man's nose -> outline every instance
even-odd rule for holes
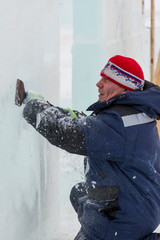
[[[102,87],[102,81],[100,79],[99,82],[97,82],[96,86],[100,88]]]

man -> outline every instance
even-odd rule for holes
[[[89,107],[87,111],[92,111],[92,115],[80,117],[76,111],[70,111],[58,108],[45,101],[40,99],[29,101],[26,105],[23,112],[24,118],[40,133],[52,144],[69,152],[86,156],[84,161],[86,181],[73,187],[70,197],[73,206],[78,215],[79,222],[81,223],[81,228],[74,240],[109,240],[113,239],[120,240],[153,240],[158,239],[157,233],[152,233],[160,223],[160,146],[158,133],[156,123],[156,119],[160,119],[160,88],[157,86],[144,80],[143,72],[139,64],[133,59],[124,56],[116,55],[110,59],[104,68],[101,72],[101,79],[97,84],[99,95],[98,101]]]

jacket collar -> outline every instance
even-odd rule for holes
[[[97,113],[108,108],[117,102],[117,100],[120,100],[125,98],[125,94],[120,94],[122,95],[119,95],[107,101],[99,101],[94,103],[88,107],[86,111],[92,111],[96,113]]]
[[[108,101],[100,101],[93,104],[86,110],[88,111],[92,111],[96,114],[116,104],[117,105],[122,105],[126,106],[126,105],[134,108],[140,111],[145,113],[149,116],[155,119],[160,119],[160,88],[156,85],[150,82],[146,81],[145,83],[144,90],[142,91],[134,91],[121,94],[113,98]]]

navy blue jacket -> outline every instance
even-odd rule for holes
[[[77,212],[83,230],[90,240],[107,240],[111,239],[126,240],[139,240],[150,234],[160,224],[160,146],[156,119],[160,119],[160,88],[147,82],[144,91],[135,91],[126,93],[118,96],[108,101],[97,102],[88,108],[94,113],[90,116],[77,119],[68,117],[57,108],[42,100],[34,100],[28,103],[24,109],[23,113],[26,120],[31,124],[45,137],[53,144],[70,152],[85,155],[85,166],[86,182],[77,186],[72,189],[71,196],[72,202]]]

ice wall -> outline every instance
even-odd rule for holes
[[[144,17],[142,11],[142,1],[137,0],[133,1],[131,0],[127,1],[123,0],[114,1],[106,0],[78,0],[72,2],[74,3],[73,32],[73,102],[74,108],[78,108],[79,110],[84,109],[97,100],[97,90],[95,84],[100,79],[99,73],[106,63],[106,62],[112,55],[121,54],[135,58],[144,67],[144,48],[145,50],[144,41],[145,32],[144,23]]]
[[[14,105],[15,82],[18,77],[25,82],[26,89],[31,89],[41,93],[50,101],[56,104],[58,104],[59,82],[59,0],[46,1],[44,0],[17,0],[13,1],[9,0],[1,0],[0,15],[0,107],[1,111],[0,118],[0,239],[11,240],[53,240],[54,232],[57,226],[58,218],[58,166],[57,162],[58,154],[54,147],[51,146],[25,122],[22,117],[22,109]]]

